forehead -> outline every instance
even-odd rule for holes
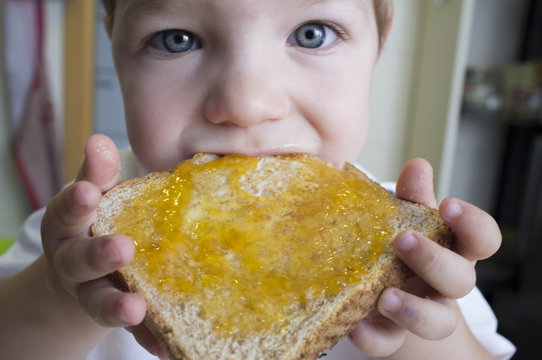
[[[117,13],[120,9],[126,15],[142,15],[164,11],[181,11],[184,9],[199,9],[203,12],[214,4],[225,0],[119,0],[117,3]],[[366,16],[374,16],[372,0],[274,0],[270,2],[259,0],[228,0],[228,6],[232,11],[244,8],[248,9],[256,7],[260,9],[264,9],[263,3],[271,4],[275,7],[280,6],[281,8],[288,7],[302,8],[320,6],[337,6],[352,5],[357,7]]]

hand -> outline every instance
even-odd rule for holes
[[[391,288],[385,290],[378,301],[377,309],[359,323],[357,328],[351,332],[350,337],[355,346],[369,356],[380,357],[389,356],[401,348],[410,332],[425,340],[442,340],[453,334],[456,330],[460,315],[454,300],[467,295],[475,285],[476,277],[474,266],[477,260],[485,259],[497,251],[501,242],[501,236],[498,226],[492,217],[477,207],[457,199],[446,199],[441,203],[439,210],[441,217],[455,231],[455,239],[451,249],[444,248],[416,232],[406,231],[398,235],[394,242],[395,252],[416,274],[403,289]],[[423,159],[414,159],[407,163],[400,174],[397,184],[397,196],[432,207],[437,207],[433,187],[433,177],[431,165]]]
[[[139,295],[123,292],[115,288],[108,275],[131,261],[136,250],[130,237],[119,234],[97,237],[90,237],[89,227],[94,220],[95,211],[104,193],[109,190],[120,181],[120,160],[117,148],[110,139],[102,135],[94,135],[87,140],[85,151],[85,159],[75,182],[67,187],[54,197],[49,204],[43,219],[41,228],[44,253],[50,267],[52,283],[71,294],[77,300],[84,311],[99,324],[106,327],[131,327],[139,342],[153,353],[160,356],[165,356],[155,339],[141,323],[145,315],[147,305]]]

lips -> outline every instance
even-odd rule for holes
[[[252,156],[264,156],[281,155],[293,153],[304,153],[316,156],[315,151],[311,151],[308,147],[302,146],[301,144],[289,142],[285,143],[263,143],[256,141],[251,141],[245,138],[242,142],[236,141],[229,141],[228,139],[224,139],[211,143],[207,140],[199,142],[195,142],[182,153],[186,154],[190,154],[190,157],[197,153],[209,153],[221,155],[232,154],[240,154]]]
[[[248,146],[244,147],[231,147],[219,148],[215,147],[209,148],[201,148],[196,151],[191,152],[192,156],[197,153],[208,153],[220,155],[235,154],[240,154],[250,156],[272,156],[289,154],[294,153],[303,153],[310,154],[306,151],[303,151],[301,146],[295,145],[286,144],[284,145],[277,145],[271,146],[267,148],[256,148]]]
[[[279,121],[271,122],[272,121],[245,128],[234,125],[220,124],[221,125],[205,123],[185,128],[180,135],[179,143],[181,147],[180,152],[183,156],[189,158],[198,153],[210,153],[222,155],[231,154],[242,154],[252,156],[259,156],[282,155],[292,153],[305,153],[318,157],[318,145],[321,141],[318,135],[313,129],[295,121],[289,123]]]

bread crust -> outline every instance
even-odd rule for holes
[[[382,291],[391,286],[401,288],[412,273],[393,253],[391,242],[368,278],[345,289],[335,296],[329,296],[304,305],[307,312],[305,322],[293,328],[287,337],[274,334],[266,334],[248,339],[238,339],[218,344],[222,339],[218,336],[213,337],[212,331],[204,328],[209,324],[198,318],[198,310],[189,304],[172,303],[138,276],[139,269],[134,269],[129,265],[116,272],[114,276],[120,288],[143,295],[147,303],[147,312],[144,322],[172,359],[256,359],[262,358],[292,360],[316,359],[322,352],[332,347],[343,337],[356,327],[357,323],[373,309]],[[453,239],[453,234],[450,228],[444,224],[437,210],[394,197],[396,203],[401,215],[397,218],[395,235],[404,230],[410,229],[418,231],[445,247],[450,247]],[[147,182],[167,177],[172,171],[159,173],[152,173],[142,178],[131,179],[120,184],[104,195],[97,212],[96,221],[90,228],[93,235],[104,235],[113,232],[109,221],[130,199],[141,196]],[[343,170],[356,175],[362,181],[379,186],[353,165],[346,163]],[[213,161],[218,156],[209,154],[197,154],[191,161],[199,164]],[[390,196],[383,188],[383,196]],[[258,352],[262,348],[266,348],[263,353]]]

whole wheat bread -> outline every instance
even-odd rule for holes
[[[327,293],[287,304],[288,319],[281,324],[262,328],[249,332],[232,332],[225,334],[217,331],[214,323],[204,316],[200,302],[191,301],[191,296],[181,296],[158,286],[141,263],[135,262],[123,268],[116,274],[122,287],[142,295],[146,299],[148,310],[144,321],[173,359],[315,359],[324,351],[331,348],[373,309],[380,294],[387,287],[404,285],[409,272],[405,265],[393,255],[392,242],[395,236],[403,230],[411,229],[419,231],[444,246],[450,246],[453,235],[450,229],[444,224],[436,210],[397,198],[381,187],[352,165],[346,164],[341,174],[351,178],[353,173],[358,181],[365,183],[377,191],[378,195],[393,202],[394,213],[390,221],[392,230],[385,239],[383,253],[368,266],[368,270],[358,282],[343,287],[338,293]],[[241,176],[241,185],[255,196],[275,196],[287,191],[289,182],[302,182],[307,194],[296,201],[314,202],[312,193],[322,186],[299,174],[307,164],[308,155],[295,155],[283,157],[261,157],[250,174]],[[151,174],[121,183],[105,194],[97,211],[96,220],[91,229],[95,236],[118,232],[111,220],[135,199],[143,196],[149,182],[167,178],[172,172]],[[215,172],[204,176],[204,181],[213,185],[199,190],[198,186],[194,187],[194,198],[208,195],[196,193],[200,191],[213,192],[215,197],[227,196],[227,184],[232,181]],[[193,165],[208,164],[219,159],[216,155],[199,154],[189,161]],[[167,266],[185,266],[183,260]]]

